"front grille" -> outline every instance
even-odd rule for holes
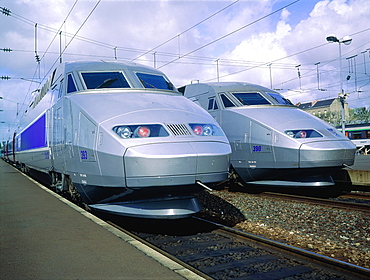
[[[191,135],[191,133],[188,128],[185,124],[166,124],[167,128],[176,136],[189,135]]]

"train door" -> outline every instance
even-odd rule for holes
[[[251,125],[250,132],[250,149],[252,156],[252,158],[256,159],[256,165],[261,168],[275,168],[275,162],[272,150],[272,131],[269,129],[257,123],[258,122],[251,121],[250,124]]]
[[[84,113],[80,112],[79,117],[78,140],[78,150],[81,162],[96,162],[95,146],[97,134],[97,127]]]
[[[77,140],[79,163],[78,167],[79,177],[76,178],[76,183],[80,185],[86,194],[89,192],[88,185],[102,185],[102,181],[101,172],[98,162],[97,157],[96,147],[97,139],[97,125],[86,115],[85,115],[81,110],[79,114],[78,135]],[[74,160],[77,162],[77,155]]]

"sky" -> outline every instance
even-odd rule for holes
[[[370,110],[370,2],[366,0],[231,0],[186,1],[176,0],[159,1],[97,0],[0,0],[0,141],[8,139],[16,128],[20,118],[33,97],[33,91],[40,88],[52,71],[60,62],[60,53],[63,62],[82,60],[131,61],[157,68],[166,74],[175,86],[180,87],[195,81],[204,82],[222,82],[233,81],[259,84],[276,90],[296,104],[337,97],[341,91],[340,78],[342,73],[343,88],[350,108],[366,107]],[[347,36],[352,38],[351,44],[328,43],[326,39],[327,35],[334,35],[340,40]]]

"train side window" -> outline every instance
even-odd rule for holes
[[[87,89],[113,88],[130,88],[129,84],[121,72],[84,72],[86,73],[81,73]]]
[[[71,74],[68,74],[67,79],[67,93],[69,93],[76,92],[77,90],[75,83]]]
[[[214,99],[215,98],[210,98],[208,104],[208,110],[212,110],[213,109]]]
[[[262,105],[269,104],[271,103],[267,100],[260,94],[256,92],[252,92],[248,93],[233,93],[234,96],[244,105]]]
[[[265,92],[268,94],[281,105],[290,105],[294,106],[294,105],[290,100],[285,98],[281,95],[277,93],[271,92]],[[326,115],[326,110],[325,113]]]
[[[216,97],[210,97],[212,98],[208,99],[208,110],[217,110],[218,108]]]
[[[362,132],[360,131],[356,132],[358,131],[354,132],[352,132],[352,136],[351,139],[361,139],[362,137]]]
[[[227,98],[225,94],[221,94],[220,96],[225,108],[230,107],[235,107],[235,105]]]
[[[216,101],[215,97],[213,97],[209,99],[208,106],[208,110],[216,110],[218,109],[217,100]]]

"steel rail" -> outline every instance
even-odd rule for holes
[[[338,197],[343,198],[351,198],[365,200],[370,200],[370,194],[360,193],[347,193],[349,194],[345,194]]]
[[[368,204],[364,204],[348,202],[331,200],[326,199],[318,198],[303,196],[284,194],[269,192],[265,192],[258,195],[262,196],[280,198],[284,198],[297,201],[304,202],[317,205],[334,207],[349,210],[358,210],[368,212],[370,212],[370,205]]]
[[[185,262],[180,260],[178,258],[155,245],[147,241],[143,238],[136,234],[130,231],[125,229],[111,221],[106,221],[107,223],[128,235],[147,246],[161,254],[174,261],[193,272],[206,280],[213,280],[215,279],[192,266]]]
[[[305,259],[311,261],[309,262],[315,261],[314,263],[328,267],[335,270],[339,270],[346,273],[350,272],[353,273],[353,276],[366,279],[370,279],[370,269],[362,267],[342,261],[322,255],[299,248],[263,237],[259,236],[236,229],[217,223],[203,219],[198,217],[194,217],[194,218],[205,222],[210,223],[218,227],[224,231],[230,233],[239,237],[241,236],[247,239],[252,240],[260,244],[265,245],[272,248],[277,248],[294,255]]]

